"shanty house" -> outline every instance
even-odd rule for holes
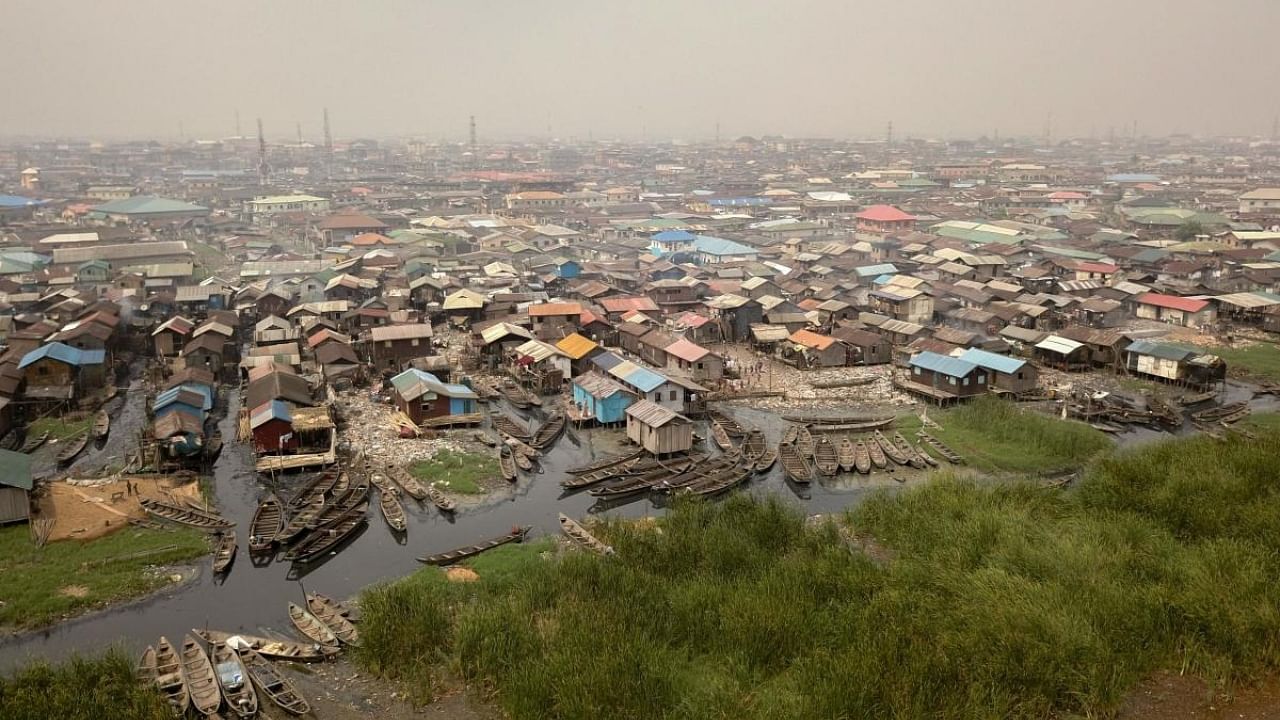
[[[28,398],[66,400],[76,397],[79,392],[88,387],[101,387],[105,380],[105,352],[101,350],[80,350],[61,343],[54,342],[40,347],[25,354],[18,365],[26,382],[25,394]]]
[[[804,329],[793,332],[788,338],[791,347],[783,346],[783,356],[794,359],[796,366],[804,368],[819,367],[835,367],[844,366],[847,360],[845,347],[834,338]]]
[[[29,517],[30,503],[29,494],[34,486],[31,470],[31,455],[7,450],[0,450],[0,525],[27,521]]]
[[[1049,365],[1067,370],[1085,370],[1090,368],[1091,364],[1090,352],[1087,346],[1082,343],[1057,335],[1049,335],[1036,344],[1033,350],[1034,356]]]
[[[689,419],[668,408],[647,400],[640,400],[626,409],[628,439],[636,443],[652,454],[659,455],[688,451],[692,447],[693,437],[693,425]]]
[[[973,363],[932,352],[927,351],[916,354],[908,363],[909,381],[903,384],[905,389],[934,399],[940,402],[963,399],[983,394],[988,391],[989,371]]]
[[[580,416],[589,416],[598,423],[604,425],[619,423],[625,419],[625,409],[636,399],[621,384],[595,371],[591,371],[574,378],[572,385],[572,398]]]
[[[1216,320],[1216,311],[1211,301],[1162,294],[1151,292],[1141,294],[1134,300],[1136,317],[1143,319],[1152,319],[1187,327],[1200,327],[1211,324]]]
[[[255,450],[258,454],[270,454],[296,451],[300,446],[300,439],[294,431],[291,408],[288,403],[280,400],[271,400],[253,409],[250,414],[250,424]]]
[[[226,343],[225,337],[215,332],[206,332],[194,338],[183,346],[182,355],[186,367],[192,367],[204,369],[214,374],[215,378],[221,377]]]
[[[191,320],[181,316],[174,316],[165,321],[152,332],[153,347],[157,357],[169,357],[176,356],[194,329],[195,325]]]
[[[476,413],[477,394],[465,385],[444,383],[431,373],[413,368],[409,368],[392,378],[393,398],[398,408],[418,425],[430,418]]]
[[[667,369],[684,373],[699,381],[715,382],[721,379],[724,373],[724,361],[720,356],[684,338],[678,338],[664,349],[667,359]]]
[[[972,363],[990,372],[990,390],[1001,391],[1019,395],[1034,390],[1038,387],[1038,373],[1037,368],[1026,361],[972,347],[958,356],[960,360]]]
[[[846,351],[846,365],[877,365],[890,363],[892,359],[892,344],[882,335],[865,330],[846,326],[841,326],[832,330],[831,336],[845,345]]]
[[[1225,380],[1227,371],[1226,363],[1217,356],[1179,345],[1140,339],[1131,343],[1124,351],[1126,369],[1133,373],[1163,380],[1184,383],[1191,386],[1206,387]]]
[[[429,323],[416,324],[394,325],[374,327],[370,329],[369,355],[371,360],[376,367],[382,369],[401,369],[412,359],[433,354],[432,347],[433,328]]]

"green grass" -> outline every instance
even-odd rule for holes
[[[61,418],[49,417],[36,419],[29,424],[27,432],[27,437],[36,437],[48,431],[50,440],[60,440],[75,436],[90,429],[93,421],[92,417],[87,416],[80,420],[65,420]]]
[[[1280,412],[1268,412],[1264,413],[1254,413],[1237,424],[1246,429],[1256,431],[1280,431]]]
[[[180,529],[170,532],[135,529],[124,529],[91,541],[66,540],[50,543],[39,549],[31,541],[28,527],[23,524],[0,528],[0,620],[0,628],[27,629],[49,625],[66,616],[109,603],[146,594],[169,583],[168,577],[148,571],[148,567],[177,563],[207,553],[209,547],[204,535],[192,529]],[[112,559],[159,549],[175,545],[171,550],[134,559]],[[77,597],[62,590],[71,587],[83,588],[83,596]]]
[[[1280,383],[1280,347],[1267,343],[1257,343],[1244,348],[1212,347],[1201,348],[1206,352],[1217,355],[1227,361],[1228,371],[1232,376],[1249,376]]]
[[[434,484],[443,489],[462,494],[481,494],[485,492],[482,482],[498,476],[499,470],[497,459],[491,455],[453,451],[445,449],[440,451],[432,459],[418,461],[409,466],[408,471],[418,480]]]
[[[1100,458],[1075,491],[1048,490],[1032,482],[971,483],[947,475],[907,492],[880,494],[833,523],[811,525],[787,503],[739,495],[719,504],[679,502],[656,530],[617,520],[598,530],[618,552],[607,559],[572,551],[541,562],[528,554],[495,581],[453,585],[419,577],[366,592],[359,663],[373,673],[401,680],[420,699],[454,676],[489,691],[506,715],[516,720],[551,718],[1039,718],[1075,714],[1093,717],[1111,714],[1137,681],[1158,670],[1186,671],[1224,689],[1280,668],[1280,596],[1273,589],[1280,570],[1279,434],[1253,441],[1186,438]],[[844,540],[849,533],[872,537],[886,550],[875,561]]]
[[[1100,453],[1112,447],[1112,442],[1102,433],[1078,421],[1067,421],[993,397],[985,397],[947,411],[930,413],[929,417],[940,425],[942,429],[932,428],[928,431],[963,456],[967,465],[992,473],[1046,474],[1068,468],[1080,467]],[[915,414],[899,417],[894,427],[913,442],[920,423]]]
[[[0,678],[0,717],[10,720],[44,720],[52,718],[63,720],[99,720],[106,718],[125,720],[165,720],[173,717],[165,701],[153,687],[136,682],[133,668],[135,660],[115,649],[100,656],[89,658],[76,657],[55,666],[37,662],[27,666],[10,677]]]

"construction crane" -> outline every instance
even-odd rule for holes
[[[259,153],[259,160],[258,169],[260,186],[266,187],[269,183],[270,167],[267,161],[267,151],[262,121],[259,117],[257,121]]]

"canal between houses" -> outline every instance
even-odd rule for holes
[[[219,512],[235,522],[240,546],[235,563],[225,578],[214,578],[205,557],[194,581],[136,603],[101,611],[39,631],[13,636],[0,641],[0,671],[7,671],[32,658],[60,659],[74,652],[93,652],[115,643],[136,652],[160,635],[178,639],[195,627],[256,634],[294,636],[287,614],[287,602],[302,602],[304,589],[342,598],[353,596],[364,586],[401,577],[423,567],[415,558],[501,535],[517,525],[533,526],[532,538],[559,533],[558,512],[580,518],[596,512],[632,518],[661,514],[664,510],[645,495],[618,506],[604,507],[584,491],[566,495],[560,485],[565,469],[620,453],[619,432],[569,429],[541,460],[542,474],[522,474],[518,483],[475,506],[461,506],[455,517],[444,516],[432,506],[404,498],[409,525],[407,536],[398,539],[383,522],[374,502],[364,531],[342,549],[295,578],[287,561],[255,567],[245,547],[249,523],[259,500],[270,491],[254,470],[254,457],[248,445],[234,441],[241,400],[238,390],[224,389],[228,409],[218,424],[227,444],[213,467],[212,480]],[[786,482],[778,465],[766,475],[753,477],[744,490],[757,495],[778,494],[810,514],[838,512],[856,504],[880,488],[902,488],[889,473],[878,472],[869,477],[843,476],[801,488]],[[136,382],[126,398],[111,440],[79,464],[122,455],[145,419],[142,393]],[[744,423],[764,430],[770,443],[777,443],[786,424],[775,413],[735,406],[729,411]],[[1117,437],[1125,445],[1170,436],[1141,427]],[[1227,402],[1252,396],[1248,386],[1231,385]],[[1277,409],[1275,398],[1253,397],[1256,410]],[[373,461],[397,461],[371,455]],[[529,414],[506,410],[527,419]],[[698,432],[708,434],[704,422]]]

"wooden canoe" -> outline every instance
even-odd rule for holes
[[[689,487],[687,491],[691,494],[705,496],[714,495],[728,490],[740,484],[746,480],[754,473],[753,465],[747,464],[726,469],[717,477]]]
[[[603,555],[612,554],[613,548],[599,540],[576,521],[563,513],[559,513],[558,518],[562,532],[569,538],[590,551]]]
[[[289,542],[313,526],[315,522],[326,508],[322,501],[316,500],[310,505],[303,508],[289,519],[283,528],[276,537],[277,542]]]
[[[231,711],[241,718],[252,718],[258,713],[258,700],[251,678],[238,653],[223,643],[213,643],[210,647],[211,658],[223,697]]]
[[[815,446],[814,455],[814,461],[815,467],[820,474],[827,476],[834,476],[838,470],[839,466],[837,450],[833,444],[824,436],[820,436]]]
[[[209,530],[220,530],[234,527],[234,523],[218,515],[149,498],[140,498],[139,503],[146,512],[156,518]]]
[[[919,437],[945,459],[952,464],[960,464],[964,462],[962,456],[937,438],[927,433],[921,432]]]
[[[719,410],[708,410],[707,413],[709,418],[719,423],[731,437],[740,437],[746,434],[741,425],[731,416]]]
[[[775,463],[778,457],[778,453],[776,449],[772,448],[766,448],[762,454],[756,459],[754,467],[756,472],[763,473],[768,471]]]
[[[161,636],[155,651],[155,681],[168,702],[175,716],[180,717],[185,716],[187,708],[190,703],[190,696],[182,669],[181,658],[166,637]]]
[[[533,462],[528,455],[517,451],[513,450],[512,456],[518,469],[528,472],[532,471],[533,467]]]
[[[46,432],[34,437],[29,437],[20,448],[18,452],[29,454],[33,452],[43,445],[49,439],[49,433]]]
[[[301,662],[318,662],[328,659],[338,652],[338,647],[275,639],[238,633],[231,633],[213,630],[193,629],[192,633],[209,643],[221,641],[235,643],[246,643],[253,649],[264,656],[277,659]]]
[[[429,494],[424,485],[406,469],[402,468],[392,475],[395,481],[405,493],[416,500],[423,500],[428,498]]]
[[[144,650],[136,666],[135,675],[138,679],[144,682],[155,682],[158,676],[157,670],[156,651],[154,646],[148,645]]]
[[[93,430],[93,435],[95,439],[103,439],[109,434],[111,421],[110,416],[105,410],[99,410],[95,415]]]
[[[737,465],[741,459],[740,453],[735,452],[721,455],[709,460],[694,463],[683,471],[662,481],[653,488],[659,491],[669,493],[680,491],[687,487],[699,484],[720,476],[722,472]]]
[[[465,546],[441,553],[418,558],[419,562],[431,565],[444,566],[463,560],[499,546],[514,542],[522,542],[529,531],[528,527],[515,527],[508,533],[474,545]]]
[[[605,458],[586,465],[574,467],[564,471],[571,475],[581,475],[613,467],[627,461],[639,458],[644,453],[643,449],[627,454]]]
[[[854,468],[857,472],[865,475],[870,473],[872,469],[872,463],[869,449],[864,441],[860,439],[854,445],[854,456],[855,454]]]
[[[295,715],[302,715],[310,712],[310,706],[290,681],[281,675],[273,664],[247,644],[235,648],[253,684],[261,695],[286,712]]]
[[[1201,421],[1216,421],[1222,418],[1233,415],[1244,409],[1247,409],[1247,403],[1241,402],[1240,402],[1210,408],[1192,413],[1191,417],[1196,420]]]
[[[733,446],[732,441],[725,427],[718,421],[712,420],[710,425],[712,437],[717,446],[726,451],[732,450]]]
[[[640,452],[633,456],[620,462],[585,473],[576,475],[571,475],[561,480],[561,485],[567,489],[580,489],[610,479],[622,476],[626,474],[641,461]]]
[[[1246,406],[1236,411],[1218,419],[1219,424],[1225,426],[1236,422],[1243,419],[1251,414],[1251,409]]]
[[[888,459],[879,443],[873,438],[865,441],[864,444],[867,448],[871,464],[876,469],[885,469],[888,465]]]
[[[563,431],[566,425],[567,417],[563,412],[556,411],[548,421],[538,428],[529,444],[536,449],[542,450],[552,445]]]
[[[894,421],[894,417],[871,418],[856,416],[823,416],[801,415],[783,415],[782,418],[790,422],[811,426],[815,429],[821,429],[825,426],[840,426],[845,430],[871,430],[886,427]]]
[[[250,553],[261,553],[269,551],[273,547],[277,537],[285,527],[286,519],[283,505],[277,496],[271,494],[262,500],[258,505],[250,524],[249,549]]]
[[[89,432],[85,431],[64,441],[66,444],[62,446],[57,455],[57,462],[60,464],[66,464],[71,462],[86,446],[89,440]]]
[[[318,602],[322,603],[333,611],[352,621],[353,623],[358,621],[360,617],[358,609],[320,593],[312,592],[307,596]]]
[[[796,483],[805,484],[812,482],[813,473],[808,456],[802,455],[796,445],[789,443],[781,443],[778,448],[778,457],[783,466],[786,477]]]
[[[856,462],[856,455],[855,446],[849,438],[844,437],[837,448],[837,459],[841,471],[846,472],[850,472],[854,471]]]
[[[766,446],[765,435],[760,429],[752,429],[748,434],[743,450],[743,454],[746,459],[753,461],[759,458],[764,451]]]
[[[216,574],[224,573],[229,569],[237,554],[237,540],[234,530],[226,530],[217,535],[213,552],[212,570]]]
[[[790,444],[794,444],[798,439],[799,426],[794,424],[789,424],[786,429],[781,440],[781,443]]]
[[[404,532],[407,528],[407,520],[405,512],[395,490],[379,491],[379,504],[381,512],[387,525],[395,532]]]
[[[884,454],[896,464],[904,466],[909,464],[908,456],[904,454],[886,437],[878,429],[873,436]]]
[[[936,468],[940,466],[940,462],[925,450],[922,444],[918,443],[914,447],[917,456],[921,458],[928,466]]]
[[[305,637],[322,646],[337,647],[340,643],[330,628],[309,612],[292,602],[288,602],[288,611],[290,620],[298,631]]]
[[[1189,406],[1209,401],[1217,396],[1217,391],[1208,391],[1200,393],[1184,395],[1179,399],[1179,403],[1184,406]]]
[[[312,505],[318,499],[322,499],[336,483],[339,478],[339,473],[332,471],[328,471],[320,474],[303,485],[290,499],[287,504],[287,508],[292,514]]]
[[[813,457],[815,446],[814,438],[807,427],[802,425],[798,426],[796,440],[794,444],[798,452],[807,460]]]
[[[500,391],[502,395],[510,405],[519,409],[526,409],[530,407],[530,400],[528,394],[521,388],[511,383],[503,385]]]
[[[593,488],[589,492],[592,496],[609,499],[614,499],[646,492],[663,482],[689,470],[704,458],[700,456],[690,456],[665,463],[641,473],[624,477],[613,483]]]
[[[818,389],[830,389],[848,387],[854,387],[866,385],[874,383],[878,378],[877,376],[851,376],[851,377],[815,380],[808,381],[811,388]]]
[[[337,479],[329,490],[324,493],[324,499],[326,503],[331,502],[335,499],[344,495],[351,486],[349,473],[345,472],[340,472]]]
[[[311,594],[307,594],[306,598],[307,608],[311,615],[326,626],[343,645],[356,646],[360,644],[359,633],[353,624],[332,606]]]
[[[303,564],[314,562],[351,539],[366,522],[367,505],[360,504],[332,521],[313,530],[301,541],[289,549],[284,556],[284,560]]]
[[[500,432],[517,438],[523,440],[528,440],[531,434],[528,428],[522,423],[502,413],[496,413],[491,416],[492,426]]]
[[[501,473],[504,479],[509,482],[514,482],[518,479],[517,470],[514,458],[514,451],[508,446],[504,444],[499,448],[499,461]]]
[[[456,502],[450,498],[443,492],[429,484],[423,485],[428,498],[437,508],[443,512],[452,512],[456,510],[457,506]]]
[[[332,524],[342,517],[362,506],[367,509],[370,492],[370,487],[367,481],[359,480],[355,486],[325,506],[309,527],[309,530]]]
[[[209,656],[192,635],[187,635],[184,639],[180,657],[184,679],[189,692],[192,706],[196,711],[207,716],[216,713],[221,704],[222,696]]]
[[[894,437],[894,443],[902,454],[906,457],[911,467],[918,469],[923,469],[927,466],[927,462],[921,457],[900,432],[895,432]]]

